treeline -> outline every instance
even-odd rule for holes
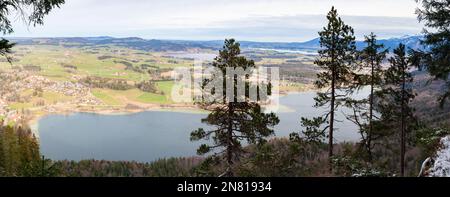
[[[130,84],[127,80],[119,79],[106,78],[89,76],[79,80],[81,81],[78,81],[83,84],[92,88],[101,88],[124,91],[136,88],[144,92],[163,94],[158,89],[157,85],[152,81],[143,81],[138,83]]]
[[[157,85],[152,81],[143,81],[139,83],[136,83],[135,87],[139,89],[144,92],[160,94],[163,94],[163,92],[159,91]]]
[[[51,166],[51,161],[41,158],[38,141],[28,128],[8,126],[0,126],[0,176],[17,177],[24,177],[53,176],[57,175],[57,171]],[[4,125],[2,121],[0,121],[0,125]]]
[[[113,62],[118,64],[122,64],[126,66],[125,70],[129,70],[140,73],[145,73],[145,70],[143,70],[139,67],[137,67],[133,66],[133,64],[129,62],[122,60],[114,60]]]
[[[129,84],[127,80],[117,79],[105,78],[92,76],[88,76],[80,80],[80,83],[84,84],[92,88],[103,88],[115,90],[129,90],[134,88],[134,86]]]
[[[143,163],[128,161],[109,161],[87,160],[77,162],[73,161],[59,161],[54,164],[57,168],[59,172],[58,176],[67,177],[188,177],[195,176],[194,168],[203,160],[200,158],[172,158],[168,159],[163,159],[150,163]]]
[[[378,163],[368,168],[365,163],[358,159],[360,152],[359,143],[339,143],[334,145],[336,157],[333,157],[333,172],[329,172],[328,148],[328,144],[324,143],[312,143],[306,140],[295,141],[284,138],[275,138],[263,144],[248,146],[244,148],[245,152],[234,164],[234,175],[238,177],[328,177],[332,176],[349,177],[390,177],[396,175],[397,163],[385,162],[391,160],[391,155],[385,154],[386,150],[377,150],[378,159]],[[218,157],[208,157],[203,163],[194,169],[195,176],[218,177],[228,168]],[[409,150],[408,153],[413,158],[406,163],[406,167],[412,171],[407,176],[417,176],[420,170],[422,157],[420,151],[416,150]],[[435,147],[432,147],[428,153],[435,151]]]
[[[378,163],[371,168],[367,168],[364,163],[357,159],[359,154],[358,149],[359,144],[355,143],[340,143],[335,145],[336,156],[333,160],[334,171],[331,175],[329,171],[328,154],[328,145],[325,143],[311,143],[307,141],[299,141],[295,142],[285,138],[275,138],[263,144],[246,146],[243,149],[245,153],[241,155],[240,159],[233,164],[236,166],[233,170],[234,176],[243,177],[316,177],[339,176],[378,177],[388,177],[396,175],[392,168],[396,168],[398,164],[385,162],[391,160],[391,155],[385,154],[386,150],[375,151],[377,155],[381,155],[378,159]],[[221,175],[227,169],[227,165],[221,161],[219,157],[177,158],[163,159],[150,163],[128,162],[120,162],[89,160],[77,162],[73,161],[59,161],[54,164],[58,167],[59,172],[58,176],[67,177],[216,177]],[[424,141],[417,141],[418,147],[406,152],[412,157],[406,164],[407,169],[411,169],[407,176],[417,176],[421,166],[420,159],[424,159],[422,155],[432,154],[436,149],[436,145],[439,140],[438,136],[426,136],[429,131],[423,131],[421,139]],[[421,153],[420,149],[425,148],[425,144],[429,145],[428,151]]]

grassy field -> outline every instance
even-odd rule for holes
[[[8,70],[15,66],[22,66],[31,65],[41,67],[40,75],[56,80],[71,80],[73,75],[90,76],[95,76],[107,78],[123,79],[131,81],[141,81],[149,79],[149,75],[145,72],[137,72],[127,68],[122,62],[126,62],[137,68],[144,64],[154,67],[169,69],[184,66],[189,66],[193,63],[185,60],[175,60],[164,57],[160,53],[148,54],[128,49],[114,48],[101,48],[94,53],[88,49],[84,48],[65,48],[57,46],[22,46],[15,49],[14,58],[18,60],[11,64],[4,62],[0,62],[0,68]],[[62,65],[71,65],[76,67],[76,70],[69,70]],[[121,51],[121,53],[114,52]],[[102,57],[108,57],[103,59]]]
[[[44,105],[50,105],[55,104],[59,102],[66,102],[70,101],[75,98],[70,96],[66,96],[63,94],[55,92],[48,91],[44,91],[41,95],[33,95],[33,90],[28,89],[28,90],[23,91],[21,95],[22,98],[28,98],[26,102],[14,102],[9,105],[10,108],[16,110],[25,110],[30,109],[34,107],[38,107]]]
[[[127,104],[127,102],[139,102],[147,104],[172,104],[171,95],[172,88],[174,85],[174,81],[162,81],[157,83],[158,89],[162,92],[161,94],[149,93],[145,92],[135,89],[124,91],[111,90],[101,89],[95,89],[92,91],[95,96],[100,99],[105,103],[109,105],[118,106],[122,106]]]
[[[157,88],[157,93],[144,92],[136,88],[124,91],[94,88],[90,90],[93,95],[105,104],[97,107],[124,107],[130,104],[136,105],[157,104],[165,105],[172,104],[171,93],[174,81],[158,81],[161,79],[152,79],[153,75],[149,74],[149,70],[158,70],[162,73],[178,67],[190,67],[194,64],[193,60],[172,57],[163,52],[150,52],[112,46],[70,47],[47,45],[19,45],[14,48],[14,52],[11,56],[14,60],[11,64],[2,60],[0,64],[0,70],[8,72],[19,69],[25,70],[57,82],[78,82],[82,77],[93,76],[104,78],[125,80],[129,84],[135,84],[144,81],[155,80]],[[256,64],[262,66],[285,65],[285,72],[297,77],[294,73],[301,72],[308,67],[301,66],[312,64],[313,58],[299,54],[281,54],[277,52],[263,51],[248,52],[249,58],[256,58]],[[27,89],[20,93],[21,101],[9,103],[10,108],[16,110],[31,109],[63,102],[67,102],[77,99],[57,92],[45,91],[39,96],[35,95],[35,90]],[[291,82],[288,86],[280,87],[280,91],[300,91],[310,88],[298,82]],[[37,70],[29,70],[37,67]]]
[[[12,64],[4,61],[0,63],[0,70],[7,71],[11,71],[16,68],[20,68],[25,69],[26,66],[40,67],[40,71],[34,70],[34,73],[55,81],[70,81],[75,82],[80,78],[88,76],[94,76],[113,79],[122,79],[127,81],[131,84],[137,83],[151,79],[146,69],[171,69],[184,66],[191,66],[193,62],[187,60],[173,59],[164,56],[164,53],[151,53],[116,47],[93,47],[71,48],[56,46],[32,46],[20,46],[14,48],[13,60]],[[157,82],[158,91],[162,94],[147,93],[136,89],[125,91],[118,91],[106,89],[94,89],[90,92],[107,105],[114,106],[124,106],[130,102],[135,102],[161,104],[171,104],[170,93],[174,82],[168,81]],[[30,98],[27,102],[19,102],[11,103],[10,107],[17,110],[24,109],[28,109],[34,107],[38,101],[44,102],[48,104],[67,101],[71,99],[53,92],[45,92],[39,97],[33,96],[33,90],[26,90],[20,93],[21,97]]]
[[[94,89],[93,91],[92,89],[92,94],[96,97],[102,101],[107,105],[116,106],[120,106],[124,105],[122,103],[111,96],[106,92],[101,89]]]
[[[168,100],[166,96],[158,94],[150,93],[144,93],[136,98],[138,102],[139,101],[145,103],[149,103],[166,104],[170,104],[171,102],[172,101]]]
[[[162,94],[157,94],[144,92],[138,89],[133,89],[124,91],[104,89],[95,89],[91,92],[98,98],[108,105],[115,106],[124,106],[128,104],[136,103],[153,104],[172,104],[170,97]]]

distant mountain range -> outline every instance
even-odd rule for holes
[[[153,39],[149,40],[136,37],[122,38],[117,38],[104,36],[102,37],[80,37],[58,38],[8,38],[11,40],[19,44],[48,45],[62,45],[68,47],[106,45],[113,45],[148,51],[185,51],[192,48],[209,49],[217,50],[222,48],[223,41],[193,41],[171,40],[157,40]],[[318,38],[305,42],[262,42],[240,41],[242,49],[269,49],[280,50],[303,51],[316,51],[320,49],[319,38]],[[392,38],[379,40],[379,43],[384,44],[385,48],[394,49],[401,43],[405,44],[408,48],[417,49],[423,48],[420,42],[423,37],[421,36],[405,36],[400,38]],[[365,43],[362,41],[357,41],[356,45],[360,49],[364,47]]]

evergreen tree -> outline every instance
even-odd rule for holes
[[[400,134],[400,170],[401,176],[405,176],[405,158],[407,138],[407,134],[411,133],[417,124],[416,118],[414,116],[414,109],[410,105],[411,102],[415,97],[412,86],[413,78],[409,71],[414,66],[411,64],[410,57],[406,53],[405,45],[401,44],[394,51],[394,57],[390,58],[389,61],[391,65],[385,74],[385,83],[379,95],[381,101],[378,103],[379,111],[381,114],[381,118],[380,122],[385,125],[385,128],[390,128],[391,130],[400,128],[400,133],[397,131],[391,131],[395,134]]]
[[[53,161],[42,156],[40,159],[36,160],[33,164],[33,168],[29,171],[26,172],[30,174],[24,174],[24,176],[33,177],[52,177],[61,176],[62,172],[58,163],[54,163]]]
[[[65,3],[65,0],[2,0],[0,3],[0,31],[3,35],[13,33],[13,30],[9,15],[14,14],[14,13],[19,14],[21,19],[25,19],[23,21],[34,26],[43,24],[44,16],[48,14],[51,10]],[[11,51],[11,49],[14,45],[14,43],[10,43],[9,40],[2,38],[0,41],[0,55],[5,56],[10,60],[7,56]]]
[[[42,175],[42,162],[39,150],[39,144],[36,138],[32,133],[30,129],[25,129],[21,127],[4,126],[0,126],[0,176],[29,177],[37,177]]]
[[[359,52],[358,59],[361,63],[359,70],[362,73],[357,75],[357,82],[355,85],[361,88],[368,86],[370,87],[370,94],[368,99],[356,100],[350,99],[346,105],[353,109],[354,113],[348,117],[352,121],[358,126],[359,126],[362,139],[361,145],[362,145],[366,152],[368,161],[371,162],[373,158],[372,151],[374,138],[378,138],[380,133],[375,133],[374,128],[374,119],[377,119],[374,114],[375,110],[375,92],[381,90],[383,75],[384,72],[381,65],[386,57],[388,50],[383,50],[384,46],[381,44],[377,44],[376,34],[375,36],[372,32],[369,36],[365,36],[365,40],[366,46],[363,50]]]
[[[20,127],[15,130],[18,139],[18,143],[20,155],[20,164],[19,168],[20,170],[19,174],[22,176],[36,176],[40,172],[36,172],[40,163],[40,148],[37,139],[33,135],[29,129],[24,129]]]
[[[226,73],[228,67],[234,69],[238,68],[247,69],[255,68],[254,61],[248,60],[244,57],[240,55],[240,45],[233,39],[225,40],[224,46],[219,55],[211,65],[220,71],[215,75],[222,75],[224,79],[230,78],[233,83],[229,84],[224,80],[222,97],[215,101],[211,102],[205,100],[201,105],[213,106],[209,115],[201,121],[213,127],[213,129],[208,131],[203,129],[199,129],[191,133],[191,141],[198,141],[204,139],[209,140],[212,136],[213,145],[202,145],[198,150],[198,154],[205,154],[221,148],[221,152],[214,152],[220,156],[224,153],[227,169],[223,176],[234,176],[233,169],[233,165],[242,151],[241,141],[245,141],[250,144],[254,144],[264,142],[264,138],[274,134],[273,127],[279,123],[279,120],[274,113],[266,114],[261,107],[258,102],[245,99],[247,102],[238,102],[238,96],[237,92],[239,77],[249,77],[247,76],[232,76]],[[235,91],[234,98],[226,98],[226,91]],[[213,81],[209,80],[205,80],[203,88],[205,91],[205,86]],[[246,89],[246,96],[247,96],[249,85],[247,82]]]
[[[327,15],[328,25],[319,33],[320,39],[321,50],[319,50],[319,58],[314,62],[323,71],[318,74],[318,79],[314,85],[319,89],[328,88],[323,92],[317,94],[315,107],[320,108],[329,105],[330,109],[324,116],[309,120],[302,117],[302,123],[307,129],[306,134],[320,140],[326,136],[325,132],[328,129],[330,169],[332,172],[332,163],[334,139],[335,124],[335,114],[336,110],[344,105],[349,96],[352,92],[353,88],[354,74],[351,70],[355,63],[355,55],[356,49],[354,32],[353,28],[345,24],[339,16],[336,9],[333,6],[331,10]],[[319,128],[322,124],[327,124],[323,129]]]
[[[447,81],[447,85],[448,91],[439,98],[442,107],[450,98],[450,83],[449,79],[450,71],[450,0],[416,0],[422,4],[422,8],[417,9],[418,19],[425,24],[426,28],[427,27],[433,30],[431,31],[424,30],[426,35],[423,44],[429,48],[429,52],[422,52],[422,56],[430,74],[436,78]]]
[[[2,150],[1,154],[2,154],[0,157],[3,157],[3,162],[1,166],[3,172],[2,172],[4,176],[18,176],[18,172],[20,164],[20,157],[19,159],[20,153],[18,143],[18,136],[16,135],[13,127],[8,126],[3,129],[3,132],[1,133],[2,145]]]
[[[38,176],[40,172],[39,169],[40,162],[40,158],[39,145],[36,138],[34,137],[29,129],[24,129],[21,127],[16,127],[7,126],[5,127],[0,127],[0,176]]]

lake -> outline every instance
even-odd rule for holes
[[[101,115],[86,113],[78,113],[70,115],[50,115],[43,118],[39,121],[38,129],[40,134],[41,151],[48,158],[56,160],[74,160],[95,159],[99,160],[128,161],[150,162],[161,158],[174,157],[195,156],[197,148],[202,142],[190,142],[190,132],[205,125],[200,122],[207,114],[181,112],[151,111],[141,113],[121,115]],[[289,109],[278,113],[281,122],[275,129],[276,137],[287,137],[290,133],[301,131],[300,117],[313,117],[321,115],[323,111],[312,107],[314,102],[313,98],[316,94],[312,92],[290,94],[280,98],[280,103]],[[344,118],[341,111],[337,111],[338,119],[344,121],[335,123],[338,130],[335,135],[336,141],[355,141],[359,139],[356,126]],[[366,90],[360,95],[368,95]]]

